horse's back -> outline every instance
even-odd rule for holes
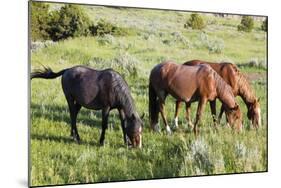
[[[208,65],[218,73],[219,73],[221,68],[223,68],[221,67],[225,65],[222,65],[227,63],[219,63],[206,61],[200,60],[192,60],[188,61],[182,64],[185,65],[192,66],[206,64]]]
[[[171,94],[174,98],[182,100],[187,102],[193,98],[198,98],[194,95],[196,95],[196,91],[201,90],[202,87],[210,86],[210,82],[214,79],[209,79],[210,76],[212,76],[214,71],[212,69],[209,65],[205,65],[187,66],[177,64],[171,61],[169,61],[157,65],[151,72],[150,81],[153,85],[155,89],[159,91],[163,90]],[[201,86],[202,82],[205,86]]]
[[[114,98],[112,95],[114,95],[113,90],[114,86],[121,83],[122,85],[127,84],[118,73],[111,69],[100,70],[96,70],[85,66],[76,66],[66,71],[62,77],[62,86],[66,97],[70,96],[76,101],[83,106],[87,108],[96,109],[100,109],[105,106],[110,104]]]
[[[199,60],[192,60],[184,63],[184,65],[192,66],[197,65],[203,64],[207,64],[221,76],[225,82],[231,86],[235,95],[238,93],[238,89],[237,82],[238,81],[240,76],[240,72],[235,64],[227,62],[216,63],[214,62],[210,62]]]
[[[93,85],[97,80],[99,73],[99,71],[92,69],[88,67],[82,66],[77,66],[69,69],[62,75],[62,82],[63,86],[65,89],[72,88],[72,89],[77,88],[77,89],[80,88],[81,89],[85,87],[90,87],[90,85]]]

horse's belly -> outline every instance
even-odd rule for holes
[[[82,106],[88,109],[99,110],[103,109],[104,106],[100,104],[96,103],[90,103],[88,104],[81,104]]]
[[[80,101],[76,101],[79,103],[84,107],[88,109],[99,110],[100,110],[106,107],[106,104],[104,103],[105,101],[99,99],[98,96],[92,100],[88,101],[84,100]]]
[[[179,99],[186,102],[190,101],[192,99],[196,92],[196,88],[194,87],[190,87],[190,85],[186,84],[182,85],[178,85],[174,84],[176,85],[171,85],[170,88],[170,93],[174,98]]]
[[[191,92],[186,92],[179,90],[170,90],[169,92],[175,99],[180,100],[187,102],[191,100],[193,95],[193,93]]]

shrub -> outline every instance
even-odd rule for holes
[[[190,48],[191,48],[191,45],[189,40],[180,32],[173,32],[172,34],[174,41],[178,43],[182,43],[185,47]]]
[[[43,42],[39,41],[31,42],[31,47],[30,45],[31,51],[36,51],[40,49],[48,47],[56,44],[56,43],[50,40],[48,40]]]
[[[89,29],[90,29],[91,34],[94,36],[101,36],[108,35],[117,36],[121,36],[130,35],[134,33],[134,31],[128,28],[125,28],[119,27],[113,24],[102,19],[98,21],[97,24],[91,25]]]
[[[224,48],[224,40],[220,38],[214,38],[213,40],[209,40],[207,46],[208,49],[210,53],[222,53],[222,52]]]
[[[203,32],[198,35],[198,40],[195,41],[194,46],[197,48],[203,48],[208,49],[209,53],[222,53],[225,47],[224,40],[221,38],[215,37],[213,38],[209,37],[209,35]]]
[[[241,20],[241,22],[237,27],[239,32],[240,31],[251,32],[254,26],[254,21],[252,17],[248,16],[243,16]]]
[[[49,21],[49,5],[44,3],[32,2],[31,3],[31,37],[32,41],[40,40],[44,40],[49,39],[49,33],[48,35],[47,30],[49,27],[48,23]]]
[[[266,18],[262,23],[261,28],[263,31],[267,32],[268,26],[268,22]]]
[[[138,76],[140,69],[139,70],[139,65],[140,63],[138,59],[131,55],[126,52],[120,52],[117,56],[110,60],[105,60],[101,58],[97,57],[93,57],[90,61],[85,64],[85,65],[89,65],[96,68],[97,69],[102,69],[111,68],[115,70],[121,74],[124,78],[130,77],[135,78]]]
[[[105,34],[107,35],[97,37],[97,42],[101,45],[108,45],[106,44],[113,45],[115,43],[115,39],[114,36],[113,36],[109,34]]]
[[[191,27],[193,29],[197,29],[201,30],[205,28],[206,24],[205,25],[204,19],[198,14],[194,13],[192,14],[191,14],[190,18],[189,18],[184,26],[186,28]]]
[[[50,28],[48,30],[49,35],[52,40],[56,41],[67,38],[72,37],[85,36],[89,34],[90,19],[88,17],[79,6],[69,4],[71,5],[67,5],[63,6],[60,10],[52,12],[50,24]]]
[[[161,35],[162,41],[163,44],[168,45],[181,45],[182,48],[186,48],[188,49],[192,48],[191,42],[180,32],[176,31],[178,32],[172,32],[171,34],[167,35]]]

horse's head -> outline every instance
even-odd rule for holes
[[[132,116],[129,118],[127,118],[127,124],[126,129],[127,141],[128,145],[131,145],[133,147],[137,147],[141,148],[142,146],[142,127],[143,123],[141,119],[142,118],[136,117],[133,113]]]
[[[227,121],[231,126],[231,127],[236,129],[237,131],[241,131],[243,126],[242,123],[242,114],[239,106],[236,103],[235,107],[234,107],[230,109],[226,109],[226,115]]]
[[[248,109],[247,116],[248,118],[251,122],[254,127],[257,128],[260,126],[261,126],[261,111],[260,106],[259,99],[255,99],[254,102],[249,104]]]

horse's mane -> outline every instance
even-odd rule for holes
[[[244,75],[240,72],[236,65],[232,64],[231,65],[232,67],[238,77],[237,80],[237,85],[239,89],[239,94],[243,99],[244,101],[248,103],[252,103],[256,98],[255,94],[250,85],[248,81]]]
[[[125,105],[123,106],[126,107],[127,112],[131,115],[132,114],[136,115],[135,112],[135,108],[133,100],[131,95],[130,92],[129,88],[127,84],[123,79],[120,74],[114,71],[112,83],[112,92],[115,94],[116,98],[121,105]]]
[[[231,95],[233,99],[235,98],[232,90],[231,86],[228,85],[217,72],[212,69],[211,69],[213,73],[216,84],[217,93],[220,99],[224,102],[224,101],[228,95]]]

